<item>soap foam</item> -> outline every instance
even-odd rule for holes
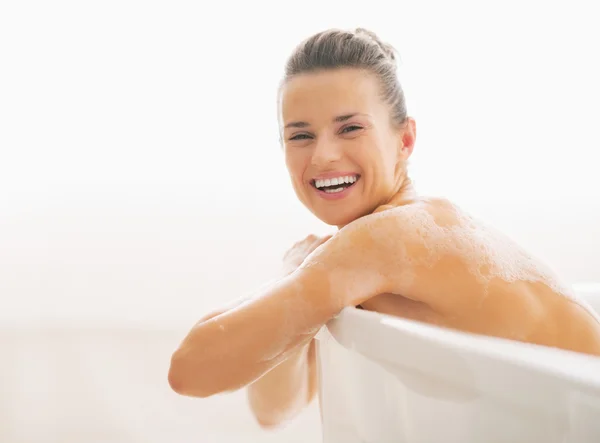
[[[435,207],[427,202],[423,202],[392,209],[366,217],[365,223],[376,226],[380,217],[396,216],[398,226],[398,238],[375,238],[382,234],[373,228],[371,234],[377,242],[394,243],[395,255],[390,259],[393,265],[398,265],[399,272],[404,273],[403,278],[408,284],[414,275],[414,266],[422,266],[433,267],[441,258],[449,256],[466,258],[465,263],[469,271],[483,286],[487,293],[487,287],[493,279],[500,279],[508,283],[521,281],[540,282],[559,294],[575,300],[575,296],[571,289],[561,283],[553,271],[501,232],[465,213],[456,206],[448,202],[436,203]],[[417,257],[407,254],[407,247],[417,247],[420,252]]]
[[[341,266],[329,275],[330,289],[344,287],[344,297],[352,299],[357,296],[346,292],[365,292],[360,288],[373,287],[387,275],[394,274],[404,287],[414,286],[416,266],[434,267],[444,256],[463,257],[468,270],[483,287],[486,295],[489,285],[495,278],[509,283],[521,281],[542,283],[556,293],[572,300],[582,306],[587,306],[577,299],[571,289],[563,284],[552,270],[498,230],[479,221],[448,202],[442,203],[441,207],[423,202],[412,205],[399,207],[364,217],[342,229],[338,236],[334,236],[334,243],[342,241],[334,249],[321,244],[299,268],[323,266],[327,259],[324,255],[333,255],[332,259]],[[276,366],[301,345],[309,342],[321,330],[322,324],[315,324],[314,309],[302,294],[307,289],[297,280],[287,280],[292,284],[294,295],[272,315],[279,317],[278,327],[269,333],[271,341],[264,349],[259,361]],[[339,251],[346,251],[353,246],[353,230],[366,227],[377,244],[393,244],[393,254],[385,257],[386,265],[367,279],[343,268],[344,258],[337,255]],[[398,225],[398,235],[390,238],[388,230],[377,229],[381,217],[392,217]],[[417,244],[422,253],[409,255],[408,249]],[[275,286],[283,280],[274,281]],[[590,313],[598,318],[589,307]],[[323,294],[324,299],[331,294]]]

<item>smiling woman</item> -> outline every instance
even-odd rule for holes
[[[364,215],[371,213],[378,207],[387,203],[390,197],[402,190],[411,193],[405,163],[414,146],[416,132],[414,119],[406,117],[402,93],[393,89],[397,82],[388,87],[392,92],[388,93],[389,98],[383,96],[379,79],[370,71],[356,68],[330,69],[294,65],[292,58],[289,79],[282,88],[282,117],[284,124],[283,136],[287,167],[296,193],[301,201],[320,219],[331,225],[342,226]],[[401,110],[390,115],[390,99],[398,101],[395,106]],[[393,66],[390,60],[384,58],[378,63],[390,70]],[[346,176],[353,185],[345,188],[339,187],[340,178],[346,181]],[[309,69],[294,75],[301,68]],[[318,182],[329,189],[314,185]]]
[[[309,183],[319,192],[321,197],[330,200],[334,200],[344,198],[347,194],[346,192],[360,179],[360,175],[352,172],[334,171],[335,172],[324,173],[320,174],[313,179],[309,179]],[[303,140],[311,140],[310,134],[295,131],[289,138],[290,142],[299,142]],[[310,123],[302,122],[293,122],[284,126],[287,131],[295,128],[310,130],[311,126]],[[358,114],[349,114],[333,118],[333,124],[343,123],[357,118]],[[340,132],[342,134],[348,134],[353,131],[355,132],[364,128],[355,124],[351,124],[344,127]]]
[[[295,245],[287,256],[290,273],[235,306],[207,316],[194,326],[172,357],[169,381],[174,390],[184,395],[206,396],[247,386],[251,407],[261,425],[275,425],[293,416],[313,398],[317,387],[313,338],[319,329],[345,307],[357,306],[443,327],[591,354],[600,355],[600,320],[587,305],[577,299],[553,272],[510,239],[471,216],[446,199],[418,196],[408,175],[407,163],[416,142],[416,122],[407,113],[403,92],[397,79],[393,51],[372,33],[361,29],[351,32],[332,30],[317,34],[301,43],[289,60],[281,90],[281,128],[287,169],[297,197],[317,218],[340,229],[330,238],[309,237]]]

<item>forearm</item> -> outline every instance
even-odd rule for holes
[[[173,389],[183,395],[206,397],[220,392],[238,389],[256,380],[287,357],[289,352],[298,346],[307,344],[321,326],[338,313],[343,308],[330,297],[327,279],[322,273],[313,273],[309,270],[299,270],[274,284],[236,308],[198,324],[192,329],[172,358],[169,374],[169,381]]]
[[[315,343],[314,339],[307,344],[299,347],[284,361],[260,378],[248,386],[248,398],[250,407],[259,424],[266,427],[276,426],[291,419],[310,403],[317,390],[315,348]]]

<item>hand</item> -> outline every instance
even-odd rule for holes
[[[309,235],[304,239],[294,244],[286,253],[283,258],[284,266],[284,270],[286,274],[290,274],[296,270],[313,251],[330,239],[332,235],[321,237],[314,235]]]

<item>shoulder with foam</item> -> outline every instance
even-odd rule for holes
[[[419,248],[426,239],[433,240],[442,236],[440,223],[451,224],[456,217],[451,205],[441,205],[431,201],[421,200],[410,204],[394,207],[359,218],[341,229],[328,241],[316,249],[303,263],[302,268],[329,263],[329,265],[336,266],[367,260],[374,264],[383,261],[388,261],[391,253],[394,257],[399,255],[403,257],[414,248]]]
[[[404,237],[410,234],[427,219],[433,220],[435,211],[432,208],[430,203],[426,201],[419,201],[410,204],[399,206],[386,208],[360,218],[341,229],[336,235],[340,240],[344,239],[352,243],[358,247],[361,242],[365,246],[375,244],[385,246],[395,239]]]

